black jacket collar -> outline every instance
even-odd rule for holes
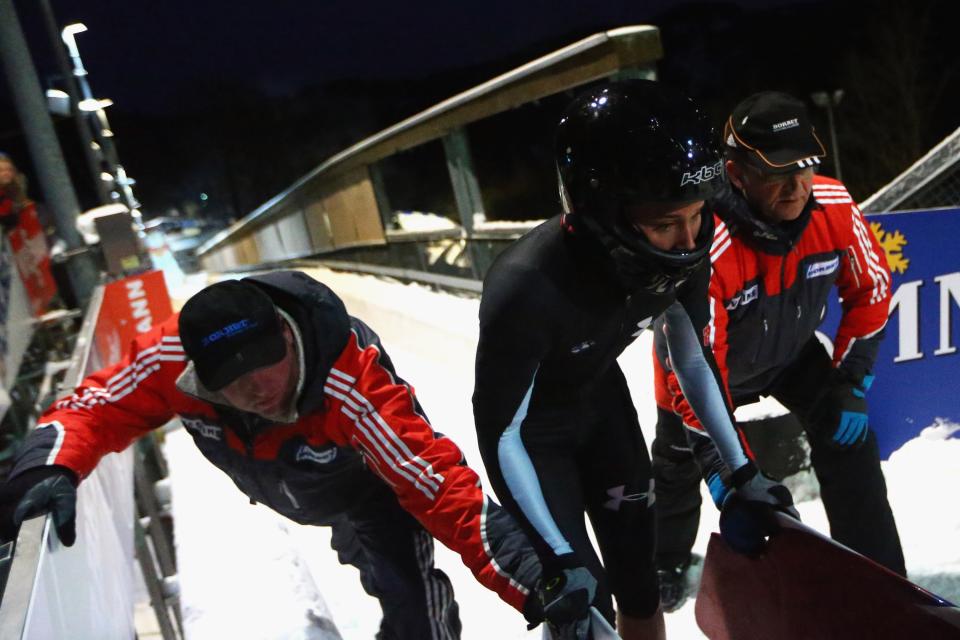
[[[727,224],[733,234],[742,239],[759,251],[774,255],[785,255],[795,246],[810,220],[812,210],[820,206],[811,194],[798,219],[779,224],[766,221],[754,213],[741,191],[733,187],[727,180],[716,195],[708,202],[708,206]]]

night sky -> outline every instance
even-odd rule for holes
[[[570,34],[588,34],[617,26],[647,22],[674,7],[692,6],[689,2],[648,1],[580,2],[572,0],[455,2],[443,0],[395,3],[346,0],[273,0],[269,3],[175,0],[151,3],[123,0],[81,2],[51,1],[60,23],[83,22],[90,30],[78,36],[81,54],[97,89],[128,109],[163,112],[187,108],[182,90],[198,82],[218,76],[247,82],[273,94],[293,93],[304,87],[344,79],[390,79],[428,76],[436,72],[488,63],[525,51],[538,52],[543,44]],[[54,71],[38,9],[32,1],[15,1],[39,67]],[[772,4],[762,2],[708,3],[699,4],[753,8]]]
[[[863,198],[960,124],[954,105],[958,101],[957,54],[949,48],[952,19],[948,3],[935,0],[905,3],[886,0],[852,3],[806,2],[576,2],[572,0],[392,3],[345,0],[248,2],[92,0],[84,2],[50,1],[61,25],[81,20],[90,29],[76,37],[95,95],[115,101],[109,112],[122,161],[139,183],[137,188],[148,218],[203,190],[223,195],[210,214],[225,217],[242,215],[336,151],[440,100],[590,34],[623,25],[648,23],[660,26],[666,54],[659,66],[661,79],[693,93],[718,120],[739,100],[757,89],[784,89],[809,101],[810,91],[843,87],[848,94],[837,113],[848,185]],[[54,87],[57,73],[35,1],[14,0],[42,82]],[[0,82],[0,149],[12,154],[30,175],[31,167],[5,82]],[[57,123],[74,174],[75,141],[70,120]],[[90,199],[83,175],[74,175],[83,202]],[[907,121],[902,131],[878,137],[891,123]],[[898,149],[876,149],[880,140],[897,145]]]

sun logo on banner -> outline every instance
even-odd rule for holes
[[[903,273],[907,270],[910,260],[903,255],[903,248],[908,243],[906,239],[898,229],[891,232],[885,231],[879,222],[871,222],[870,227],[880,245],[883,249],[886,257],[889,269],[893,273]]]

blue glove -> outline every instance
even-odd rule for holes
[[[557,640],[587,640],[590,636],[590,607],[596,594],[597,582],[589,570],[582,566],[565,569],[561,573],[545,577],[538,591],[544,618],[550,627],[553,637]]]
[[[781,511],[799,520],[799,514],[793,505],[792,496],[786,487],[759,472],[753,463],[749,462],[732,474],[734,488],[725,499],[721,512],[720,521],[721,536],[728,545],[737,552],[753,556],[761,551],[768,537],[780,529],[773,515],[775,511]]]
[[[76,538],[75,525],[77,490],[76,492],[77,479],[73,471],[60,465],[49,465],[29,469],[6,482],[0,489],[0,537],[10,540],[15,539],[23,520],[47,513],[51,514],[58,537],[65,546],[72,546]]]
[[[865,396],[874,379],[873,375],[865,375],[859,383],[838,371],[832,384],[821,399],[822,407],[821,420],[832,444],[841,449],[855,450],[865,442],[868,432],[868,416]]]

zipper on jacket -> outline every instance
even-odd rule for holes
[[[264,488],[259,475],[256,470],[255,465],[253,434],[253,430],[242,420],[240,420],[240,429],[233,429],[237,434],[243,443],[245,448],[245,454],[251,463],[247,466],[251,471],[250,475],[262,495],[268,495]],[[257,504],[257,500],[248,495],[249,502],[252,506]]]
[[[794,252],[792,248],[788,254],[784,256],[781,262],[780,277],[780,296],[785,296],[787,292],[785,282],[785,273],[788,256]],[[798,265],[799,267],[799,260]]]
[[[623,336],[627,327],[627,321],[629,317],[629,312],[632,294],[628,294],[625,299],[623,305],[620,316],[619,336]]]
[[[770,327],[767,323],[767,319],[766,316],[761,316],[763,323],[763,332],[760,336],[760,338],[757,342],[757,349],[753,355],[753,360],[750,364],[757,364],[757,362],[760,358],[760,354],[763,353],[763,344],[767,337]]]
[[[848,261],[850,265],[850,269],[855,281],[855,286],[859,289],[861,286],[859,275],[861,272],[861,268],[860,263],[852,246],[846,249]]]
[[[786,266],[789,256],[797,249],[791,241],[789,251],[782,258],[779,279],[780,288],[778,296],[783,300],[786,299],[788,294],[785,283],[785,276]],[[766,316],[763,316],[763,335],[765,340],[768,336],[769,328]],[[774,346],[778,345],[779,342],[774,335]],[[800,310],[799,305],[795,301],[799,318]],[[778,304],[778,317],[781,317],[779,311],[782,307]],[[754,362],[759,358],[759,349]],[[790,294],[795,293],[791,290]]]
[[[756,364],[763,349],[763,344],[767,336],[769,330],[767,318],[763,314],[761,309],[762,329],[762,335],[757,341],[757,349],[756,349],[752,359],[751,364]]]
[[[243,440],[246,452],[246,456],[252,461],[254,461],[253,450],[253,444],[247,438],[243,438]],[[261,484],[255,471],[252,475],[257,486],[261,488],[261,493],[263,493]],[[251,505],[256,505],[257,501],[253,497],[248,496]],[[249,435],[249,429],[245,426],[244,428]]]
[[[298,502],[290,490],[285,480],[281,480],[279,484],[282,491],[288,498],[294,507],[298,510],[301,508]]]

